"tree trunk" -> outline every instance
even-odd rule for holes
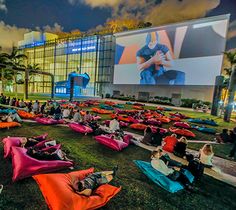
[[[4,93],[4,87],[5,89],[4,84],[4,69],[2,69],[1,79],[2,81],[2,93]]]
[[[232,69],[232,71],[229,84],[229,88],[228,103],[225,110],[224,117],[224,121],[226,122],[230,122],[231,115],[233,108],[234,99],[236,88],[236,67],[235,65]]]

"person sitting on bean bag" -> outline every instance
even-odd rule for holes
[[[148,126],[144,131],[144,136],[142,140],[141,139],[141,143],[148,144],[146,145],[151,145],[153,136],[153,133],[151,127]]]
[[[204,166],[208,168],[212,168],[213,164],[212,165],[212,160],[214,155],[212,147],[210,144],[205,144],[199,151],[199,158],[201,163],[205,165]]]
[[[185,174],[183,169],[181,168],[182,169],[168,167],[168,165],[160,158],[163,156],[162,151],[163,150],[159,148],[159,149],[152,151],[151,156],[151,165],[152,167],[166,176],[170,179],[174,181],[178,181],[181,184],[188,190],[193,190],[193,187],[187,176]]]
[[[216,133],[216,138],[215,139],[217,143],[230,143],[231,139],[230,140],[230,136],[228,132],[228,129],[224,129],[223,128],[222,133]]]
[[[154,133],[152,137],[152,141],[151,144],[155,146],[161,146],[163,137],[163,135],[160,131],[160,128],[157,128],[156,132]]]
[[[178,140],[178,141],[174,147],[174,153],[173,151],[174,155],[175,155],[182,158],[186,155],[187,142],[187,138],[183,136]]]
[[[104,184],[106,184],[110,182],[115,176],[118,169],[118,166],[115,166],[112,171],[105,171],[93,173],[89,175],[85,178],[82,180],[72,180],[72,187],[75,191],[77,193],[81,195],[90,196],[95,189]]]
[[[28,138],[24,137],[23,138],[22,137],[20,141],[21,143],[21,147],[25,147],[25,148],[29,147],[33,147],[34,146],[43,140],[47,139],[44,137],[41,138],[43,139],[39,139],[36,137],[32,137]]]
[[[120,130],[120,126],[118,120],[117,119],[119,118],[115,117],[114,119],[110,121],[109,126],[110,131],[113,132]]]
[[[27,150],[27,155],[29,155],[29,156],[38,160],[56,160],[73,161],[69,159],[68,159],[66,155],[61,149],[57,149],[56,151],[52,152],[45,151],[36,149],[37,148],[29,147]]]

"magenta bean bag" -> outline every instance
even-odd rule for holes
[[[18,148],[21,144],[21,141],[22,137],[6,137],[8,138],[4,138],[2,141],[4,145],[4,158],[10,158],[11,156],[12,145],[13,146],[18,146]]]
[[[128,116],[129,122],[134,123],[142,123],[144,121],[140,119],[136,119],[134,118],[129,116],[129,118]]]
[[[143,121],[146,123],[144,124],[153,125],[160,125],[163,123],[161,121],[151,118],[150,119]]]
[[[129,144],[125,142],[113,139],[108,135],[98,135],[100,136],[95,136],[95,140],[99,143],[104,145],[116,151],[120,151],[127,147]]]
[[[64,120],[55,120],[51,118],[38,118],[34,119],[37,120],[35,121],[41,124],[47,125],[62,124],[64,123]]]
[[[70,123],[69,126],[71,129],[77,132],[85,134],[86,133],[92,133],[93,131],[93,129],[87,126],[77,123]]]
[[[126,127],[130,124],[122,121],[119,121],[120,128],[121,127]],[[106,126],[109,126],[110,122],[110,120],[105,120],[104,122]]]
[[[191,128],[191,126],[186,122],[175,122],[173,125],[176,127],[186,128],[187,129]]]
[[[93,116],[93,118],[92,116],[93,120],[97,121],[95,120],[101,120],[101,116]]]
[[[52,172],[64,169],[73,166],[73,163],[69,161],[55,160],[45,161],[47,160],[38,160],[31,157],[26,154],[27,150],[24,148],[18,147],[14,147],[13,145],[12,150],[12,159],[13,175],[12,179],[14,183],[16,181],[18,180],[33,176],[33,175]]]
[[[162,128],[158,128],[160,129],[160,133],[163,134],[167,133],[168,131],[168,129]],[[151,127],[153,133],[157,132],[157,127]]]

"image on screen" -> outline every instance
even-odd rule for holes
[[[223,58],[223,52],[225,48],[228,18],[227,19],[195,23],[187,23],[180,26],[173,25],[147,31],[139,33],[130,33],[116,37],[116,44],[115,65],[113,83],[116,84],[129,84],[152,85],[214,85],[215,77],[220,74]]]

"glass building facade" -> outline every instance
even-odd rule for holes
[[[68,74],[72,72],[76,72],[81,74],[86,73],[90,76],[90,81],[86,89],[81,89],[81,95],[92,96],[100,95],[102,92],[102,87],[112,81],[114,62],[115,40],[114,36],[110,35],[103,36],[99,35],[93,35],[95,36],[79,37],[71,37],[64,39],[56,39],[52,41],[39,42],[35,42],[31,44],[20,46],[20,48],[24,54],[28,57],[26,65],[38,66],[39,70],[46,72],[51,73],[55,76],[55,82],[58,82],[67,80]],[[51,84],[50,77],[41,75],[30,75],[29,86],[29,93],[51,93]]]

